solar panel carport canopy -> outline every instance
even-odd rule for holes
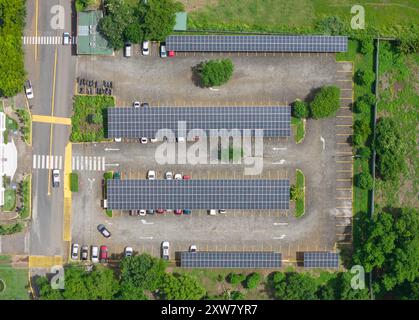
[[[166,38],[166,49],[170,51],[191,52],[346,52],[348,45],[348,38],[344,36],[300,35],[302,36],[280,35],[192,35],[171,35]]]
[[[339,264],[339,257],[338,253],[330,252],[304,252],[304,267],[307,268],[338,268]]]
[[[184,268],[267,268],[281,268],[281,253],[271,252],[203,252],[199,251],[197,252],[181,252],[181,257],[180,265]]]
[[[234,106],[224,107],[152,107],[107,108],[107,132],[108,138],[127,138],[156,137],[156,133],[161,129],[166,129],[170,130],[178,137],[180,122],[184,122],[186,133],[193,129],[202,129],[209,135],[209,130],[217,130],[224,129],[229,130],[236,129],[240,130],[241,135],[251,135],[255,134],[251,132],[245,133],[243,129],[255,130],[256,129],[263,129],[263,136],[270,137],[283,137],[290,136],[291,130],[290,126],[291,116],[291,108],[288,106],[268,106],[238,107]]]
[[[272,209],[285,210],[289,209],[289,203],[290,191],[289,180],[131,180],[109,179],[107,183],[107,209],[117,210],[156,209],[160,208],[165,209]]]

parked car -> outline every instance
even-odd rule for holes
[[[52,172],[53,186],[54,187],[59,187],[60,185],[60,173],[58,169],[54,169]]]
[[[156,178],[156,174],[154,170],[149,170],[147,174],[147,179],[152,180],[154,180]]]
[[[219,212],[221,214],[225,214],[226,213],[226,209],[220,209]]]
[[[174,179],[177,180],[182,180],[182,175],[178,173],[174,175]]]
[[[72,260],[76,260],[78,259],[79,251],[79,245],[75,243],[72,246],[71,254],[71,258]]]
[[[154,214],[154,210],[152,209],[148,210],[145,212],[148,214]]]
[[[191,245],[189,249],[189,251],[195,253],[197,250],[197,246],[195,245]]]
[[[168,56],[170,57],[174,57],[175,56],[175,52],[172,50],[168,52]]]
[[[63,44],[65,45],[69,45],[70,43],[71,38],[69,33],[68,32],[64,32],[63,35]]]
[[[170,251],[169,253],[170,247],[170,245],[168,241],[163,241],[162,244],[162,258],[166,260],[169,260],[170,256]]]
[[[142,54],[146,56],[147,54],[148,56],[150,52],[149,47],[149,41],[143,41],[142,44]]]
[[[145,137],[141,137],[140,142],[142,144],[147,144],[148,140],[149,139]]]
[[[182,210],[178,209],[177,209],[173,212],[177,215],[181,215],[182,214]]]
[[[165,175],[165,179],[170,180],[173,178],[173,173],[171,172],[166,172]]]
[[[119,138],[114,138],[114,141],[117,142],[121,142],[122,140],[122,138],[118,137]]]
[[[142,104],[141,102],[141,107],[149,107],[149,103],[145,102],[143,102]]]
[[[131,216],[138,216],[139,214],[139,210],[130,210],[129,213]]]
[[[192,214],[191,213],[191,210],[189,209],[184,209],[183,212],[183,214],[188,215]]]
[[[133,251],[132,247],[126,247],[124,251],[125,258],[126,257],[131,257],[133,255]]]
[[[91,249],[91,259],[93,263],[98,263],[99,261],[99,250],[97,246],[92,246]]]
[[[141,106],[141,105],[139,101],[134,101],[133,103],[133,107],[136,108],[142,107]]]
[[[131,57],[132,46],[131,43],[126,43],[124,49],[125,58],[126,57]]]
[[[108,247],[103,245],[103,246],[100,247],[100,262],[102,263],[106,263],[108,260]]]
[[[158,139],[153,137],[154,138],[150,138],[150,142],[153,143],[154,143],[158,141]]]
[[[212,209],[208,211],[208,214],[211,215],[216,215],[216,212],[218,212],[214,209]]]
[[[162,214],[166,211],[163,209],[156,209],[156,211],[158,214]]]
[[[112,235],[111,234],[103,224],[99,224],[97,227],[98,231],[105,237],[108,238]]]
[[[81,260],[88,260],[88,255],[89,249],[87,245],[83,245],[81,249]]]
[[[191,178],[191,176],[187,175],[183,175],[183,179],[186,180],[192,179]]]
[[[178,143],[184,143],[185,142],[185,138],[183,137],[177,137],[176,140]]]
[[[162,58],[166,58],[167,56],[166,48],[165,43],[161,43],[160,48],[160,57]]]
[[[119,172],[114,172],[113,177],[113,179],[120,180],[121,178],[121,173]]]
[[[146,210],[142,209],[140,210],[139,211],[139,215],[142,216],[146,216]]]
[[[26,96],[28,99],[32,99],[34,96],[33,92],[33,88],[30,80],[26,80],[24,86]]]

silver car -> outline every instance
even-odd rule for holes
[[[73,260],[77,260],[78,259],[79,251],[79,245],[75,243],[75,244],[72,245],[71,255],[71,259]]]
[[[162,259],[167,260],[169,260],[170,256],[170,254],[169,249],[170,251],[170,245],[168,241],[163,241],[162,244]]]

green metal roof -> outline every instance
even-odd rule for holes
[[[101,35],[97,29],[97,25],[99,21],[103,16],[102,11],[96,10],[98,11],[93,11],[77,12],[77,54],[82,55],[84,54],[89,55],[113,55],[113,49],[108,47],[108,41],[103,37]]]
[[[179,12],[177,13],[176,14],[176,22],[173,30],[176,31],[186,31],[187,29],[187,13],[185,12]]]

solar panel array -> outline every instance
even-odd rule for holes
[[[242,107],[232,107],[170,107],[108,108],[108,115],[107,120],[108,126],[107,130],[109,138],[126,138],[157,137],[157,132],[162,129],[170,130],[177,136],[182,136],[186,138],[186,133],[193,129],[200,129],[205,131],[207,135],[218,135],[218,132],[209,132],[213,129],[217,130],[224,129],[227,131],[220,135],[231,135],[230,131],[233,129],[239,129],[242,135],[252,135],[252,132],[243,132],[244,129],[263,129],[263,135],[267,137],[275,137],[290,136],[291,128],[290,130],[291,109],[289,106],[283,107],[274,106]],[[185,132],[181,132],[184,125]]]
[[[271,252],[199,252],[181,252],[180,266],[184,268],[261,268],[281,268],[281,253]]]
[[[171,35],[166,38],[166,49],[170,51],[193,52],[347,52],[348,38],[345,36],[312,36],[266,35],[242,35],[238,36],[224,35]]]
[[[328,252],[304,252],[304,267],[307,268],[338,268],[339,266],[339,257],[338,253]]]
[[[289,203],[290,191],[289,180],[131,180],[109,179],[107,183],[107,205],[109,209],[124,210],[147,209],[218,209],[289,209]]]

